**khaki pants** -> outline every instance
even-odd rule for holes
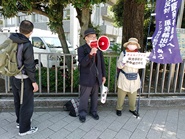
[[[118,92],[117,105],[116,109],[121,111],[123,109],[124,99],[125,101],[125,96],[128,95],[129,103],[129,110],[133,111],[136,110],[136,105],[137,91],[132,93],[132,95],[130,92],[126,92],[119,88],[118,87]]]

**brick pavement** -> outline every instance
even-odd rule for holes
[[[32,119],[32,126],[38,126],[39,130],[34,134],[21,137],[18,134],[18,129],[16,128],[15,117],[14,112],[0,112],[0,139],[54,139],[185,139],[185,106],[180,107],[165,107],[161,108],[155,107],[140,107],[140,116],[137,120],[126,108],[121,117],[118,117],[115,113],[114,108],[110,108],[106,109],[100,108],[99,113],[100,119],[96,121],[92,117],[88,116],[85,123],[81,123],[77,117],[72,117],[68,115],[68,112],[59,110],[55,111],[46,110],[34,112]]]

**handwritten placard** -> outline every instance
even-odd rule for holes
[[[126,56],[127,58],[126,63],[128,67],[137,68],[137,69],[141,69],[145,68],[149,54],[150,53],[145,53],[131,52],[126,52],[125,58]]]

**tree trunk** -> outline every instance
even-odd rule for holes
[[[66,40],[65,33],[63,27],[64,26],[58,26],[58,29],[56,30],[60,41],[63,49],[64,54],[70,54]],[[71,56],[66,56],[66,62],[68,69],[69,72],[71,72],[71,67],[72,69],[71,64],[71,59],[72,61]]]
[[[55,27],[54,25],[53,27],[58,35],[60,41],[62,46],[63,52],[65,54],[70,54],[69,49],[67,44],[64,30],[63,25],[63,21],[60,20],[63,19],[63,13],[64,7],[62,6],[58,6],[57,8],[56,6],[57,12],[58,13],[53,13],[54,16],[55,14],[54,21]],[[71,72],[71,56],[66,56],[66,60],[65,62],[67,65],[68,71]],[[56,21],[57,23],[56,25],[55,23]],[[51,18],[53,18],[52,16]]]
[[[144,10],[145,2],[139,3],[136,2],[136,0],[125,0],[124,2],[124,6],[123,11],[124,9],[123,16],[123,35],[122,42],[123,44],[128,41],[129,38],[132,37],[137,38],[141,47],[141,51],[143,51],[144,47],[142,47],[143,45],[143,35],[144,17]]]
[[[77,17],[80,23],[81,30],[80,33],[80,45],[83,45],[85,42],[84,37],[83,39],[84,35],[84,31],[88,28],[89,24],[90,14],[90,9],[88,7],[86,8],[87,7],[83,8],[80,10],[76,8],[78,10],[76,10],[78,14],[78,16]]]

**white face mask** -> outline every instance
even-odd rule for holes
[[[126,47],[130,50],[134,50],[137,49],[137,45],[130,44]]]
[[[88,45],[93,48],[95,47],[95,48],[99,47],[97,45],[97,40],[89,40],[89,41]]]

